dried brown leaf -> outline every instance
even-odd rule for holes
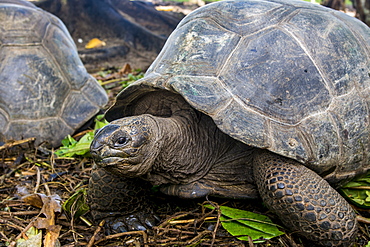
[[[62,226],[58,225],[55,225],[56,214],[61,212],[61,198],[57,195],[50,196],[46,196],[45,194],[38,193],[36,194],[31,194],[23,197],[23,200],[30,205],[35,206],[41,208],[41,213],[45,217],[38,217],[36,221],[34,222],[34,226],[38,229],[46,229],[46,233],[44,239],[44,246],[54,247],[58,241],[58,239]]]
[[[43,202],[41,197],[40,194],[31,194],[27,195],[23,197],[22,196],[23,201],[30,205],[38,208],[42,208],[43,206]]]

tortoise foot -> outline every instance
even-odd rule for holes
[[[143,230],[150,228],[155,224],[156,218],[152,213],[152,206],[149,194],[150,189],[150,185],[139,179],[128,179],[117,176],[103,169],[96,169],[92,171],[91,177],[89,182],[88,199],[90,207],[90,212],[96,224],[98,222],[104,219],[106,222],[105,226],[110,233]]]

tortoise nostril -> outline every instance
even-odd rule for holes
[[[93,150],[90,150],[90,153],[91,155],[94,159],[95,160],[99,158],[100,157],[97,151]]]
[[[99,151],[101,148],[101,146],[95,144],[97,143],[93,142],[92,141],[90,148],[90,153],[92,156],[94,158],[98,156],[99,156]]]
[[[104,145],[100,141],[96,140],[93,140],[90,146],[90,152],[91,154],[94,158],[98,156]]]

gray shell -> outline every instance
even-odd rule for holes
[[[88,74],[78,56],[76,47],[66,28],[62,22],[54,16],[36,7],[29,2],[16,0],[1,0],[0,5],[0,125],[1,133],[8,139],[18,139],[32,137],[37,137],[37,143],[47,141],[54,146],[58,146],[63,138],[72,133],[98,112],[100,108],[106,104],[108,100],[106,93],[93,77]]]
[[[181,94],[194,108],[212,117],[218,127],[232,137],[254,147],[262,148],[299,161],[323,176],[331,182],[345,180],[365,171],[369,168],[370,151],[369,105],[370,101],[370,29],[360,21],[345,14],[334,10],[302,1],[288,0],[243,0],[239,1],[223,1],[207,5],[191,13],[183,20],[172,34],[158,57],[147,72],[144,78],[120,93],[115,104],[106,115],[109,120],[126,116],[128,107],[139,97],[149,91],[162,89]]]

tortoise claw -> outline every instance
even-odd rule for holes
[[[138,217],[134,215],[129,215],[129,216],[125,218],[125,221],[127,226],[130,231],[135,231],[139,230],[143,231],[147,230],[148,226],[144,226],[147,224],[141,222],[139,218],[140,217]]]
[[[106,230],[106,234],[110,235],[111,234],[123,232],[136,231],[144,231],[148,229],[150,229],[154,226],[155,226],[158,221],[157,217],[148,214],[137,212],[139,213],[124,216],[116,217],[110,217],[105,219],[106,221],[105,226]]]
[[[110,224],[108,228],[107,229],[109,235],[113,233],[123,232],[127,232],[128,231],[126,226],[123,222],[116,219],[115,218],[113,222],[106,222],[106,224]]]

